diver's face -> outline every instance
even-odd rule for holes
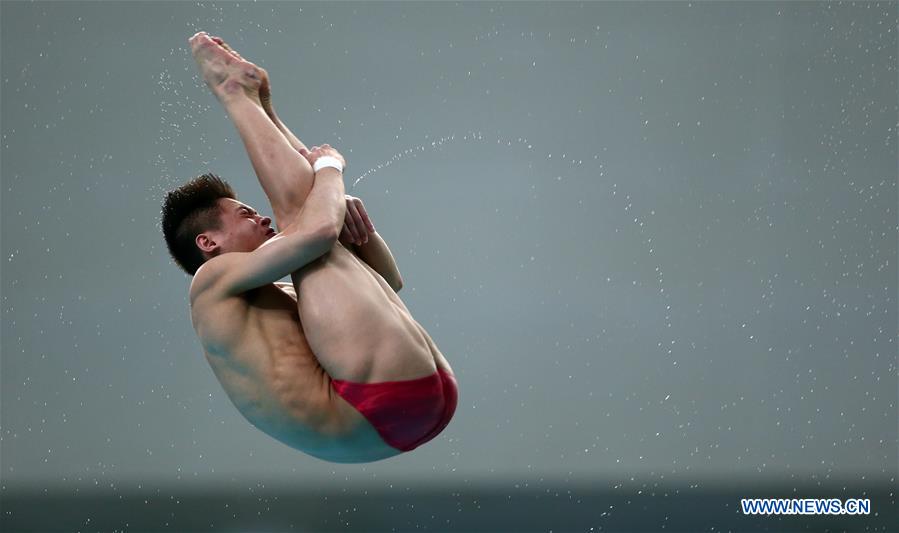
[[[251,207],[236,200],[222,197],[219,201],[221,212],[221,228],[213,233],[219,242],[222,252],[247,252],[252,251],[277,234],[271,227],[271,218],[262,216]]]

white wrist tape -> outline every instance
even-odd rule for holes
[[[339,159],[335,157],[331,156],[322,156],[316,160],[313,166],[314,172],[318,172],[321,168],[329,167],[337,169],[341,174],[343,171],[343,166]]]

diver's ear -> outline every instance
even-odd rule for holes
[[[212,237],[212,236],[206,233],[202,233],[196,236],[195,242],[198,248],[203,252],[207,253],[211,253],[218,248],[218,245]]]

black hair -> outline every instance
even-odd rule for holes
[[[195,243],[196,236],[206,231],[220,229],[221,221],[218,200],[222,198],[236,199],[236,195],[230,185],[215,174],[207,173],[193,179],[176,189],[167,192],[162,206],[161,219],[162,231],[172,259],[189,274],[193,276],[206,259]]]

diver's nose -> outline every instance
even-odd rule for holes
[[[264,218],[263,216],[260,222],[262,225],[267,227],[271,225],[272,219],[269,217],[265,216]]]

